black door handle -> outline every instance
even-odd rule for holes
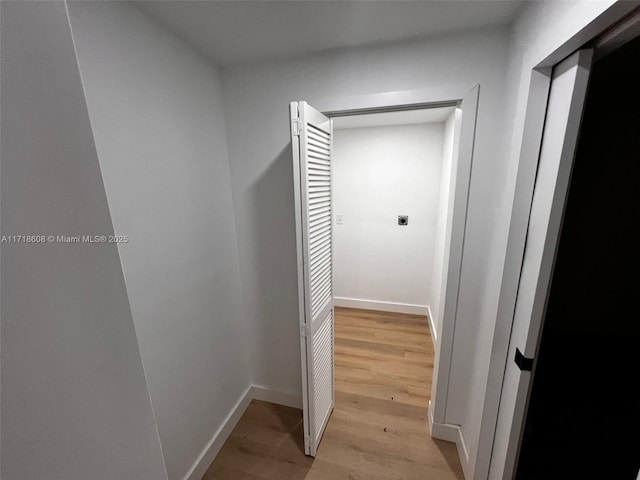
[[[532,371],[532,369],[534,358],[528,358],[523,355],[517,347],[514,361],[521,371]]]

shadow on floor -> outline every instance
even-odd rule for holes
[[[278,479],[297,480],[305,480],[313,465],[315,459],[305,456],[303,440],[304,436],[302,410],[255,400],[250,404],[217,457],[202,480],[274,480]]]
[[[284,431],[288,432],[292,442],[296,445],[301,455],[305,456],[304,443],[304,435],[303,412],[299,409],[288,407],[273,409],[274,417],[280,420],[280,425]]]

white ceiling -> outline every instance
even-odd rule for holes
[[[340,117],[335,117],[333,121],[334,129],[362,128],[367,127],[420,124],[445,122],[448,116],[454,111],[455,107],[441,107],[418,110],[403,111],[356,115]]]
[[[357,0],[294,1],[272,0],[257,1],[237,0],[215,1],[167,0],[140,0],[133,3],[217,63],[224,66],[232,64],[287,58],[328,50],[404,41],[509,23],[517,14],[524,2],[513,0],[459,0],[455,1]]]

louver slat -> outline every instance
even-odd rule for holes
[[[333,309],[326,306],[332,303],[332,286],[331,183],[331,139],[329,135],[307,123],[307,185],[308,199],[307,222],[309,230],[308,259],[308,267],[310,287],[310,307],[313,323],[319,323],[320,327],[313,337],[313,387],[314,407],[312,432],[317,443],[333,405]]]
[[[307,190],[309,194],[308,202],[307,221],[310,235],[309,240],[309,266],[311,298],[311,309],[312,315],[316,314],[331,295],[331,238],[330,234],[331,226],[331,200],[330,137],[326,134],[307,123],[307,154],[309,161],[307,168]],[[322,277],[315,274],[319,271],[323,271]],[[324,235],[313,235],[321,231]]]
[[[315,410],[313,419],[314,423],[315,442],[318,443],[323,430],[323,426],[327,420],[333,406],[333,311],[329,310],[328,315],[319,331],[314,335],[313,344],[314,373],[313,377],[314,389],[314,400]]]

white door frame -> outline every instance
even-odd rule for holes
[[[508,355],[528,226],[532,203],[539,156],[551,83],[552,68],[572,53],[587,46],[596,39],[602,37],[639,5],[634,2],[619,2],[614,4],[543,58],[531,69],[530,80],[518,166],[498,308],[494,334],[478,449],[474,480],[484,480],[490,478],[490,472],[503,471],[502,476],[491,477],[508,480],[512,478],[504,469],[504,461],[497,452],[506,447],[507,439],[496,439],[496,431],[500,401],[507,362],[513,360]],[[614,28],[609,34],[610,39],[606,46],[599,42],[594,43],[597,48],[609,48],[612,43],[620,40],[624,33],[624,28],[617,32]],[[495,470],[496,462],[501,463]]]
[[[480,86],[476,84],[452,84],[440,87],[339,98],[324,102],[312,102],[314,106],[329,117],[385,112],[454,106],[462,110],[458,146],[457,169],[451,174],[456,176],[455,184],[449,257],[447,264],[448,271],[442,317],[436,337],[436,354],[429,412],[429,422],[433,437],[456,442],[462,460],[468,460],[468,454],[460,433],[460,426],[446,424],[445,418],[455,325],[466,224],[468,197],[474,146],[477,112]]]
[[[515,474],[529,397],[551,283],[569,188],[579,137],[580,127],[586,101],[594,49],[580,49],[554,68],[549,96],[547,111],[530,215],[526,249],[522,265],[507,364],[503,386],[496,433],[496,462],[489,474],[511,479]]]

